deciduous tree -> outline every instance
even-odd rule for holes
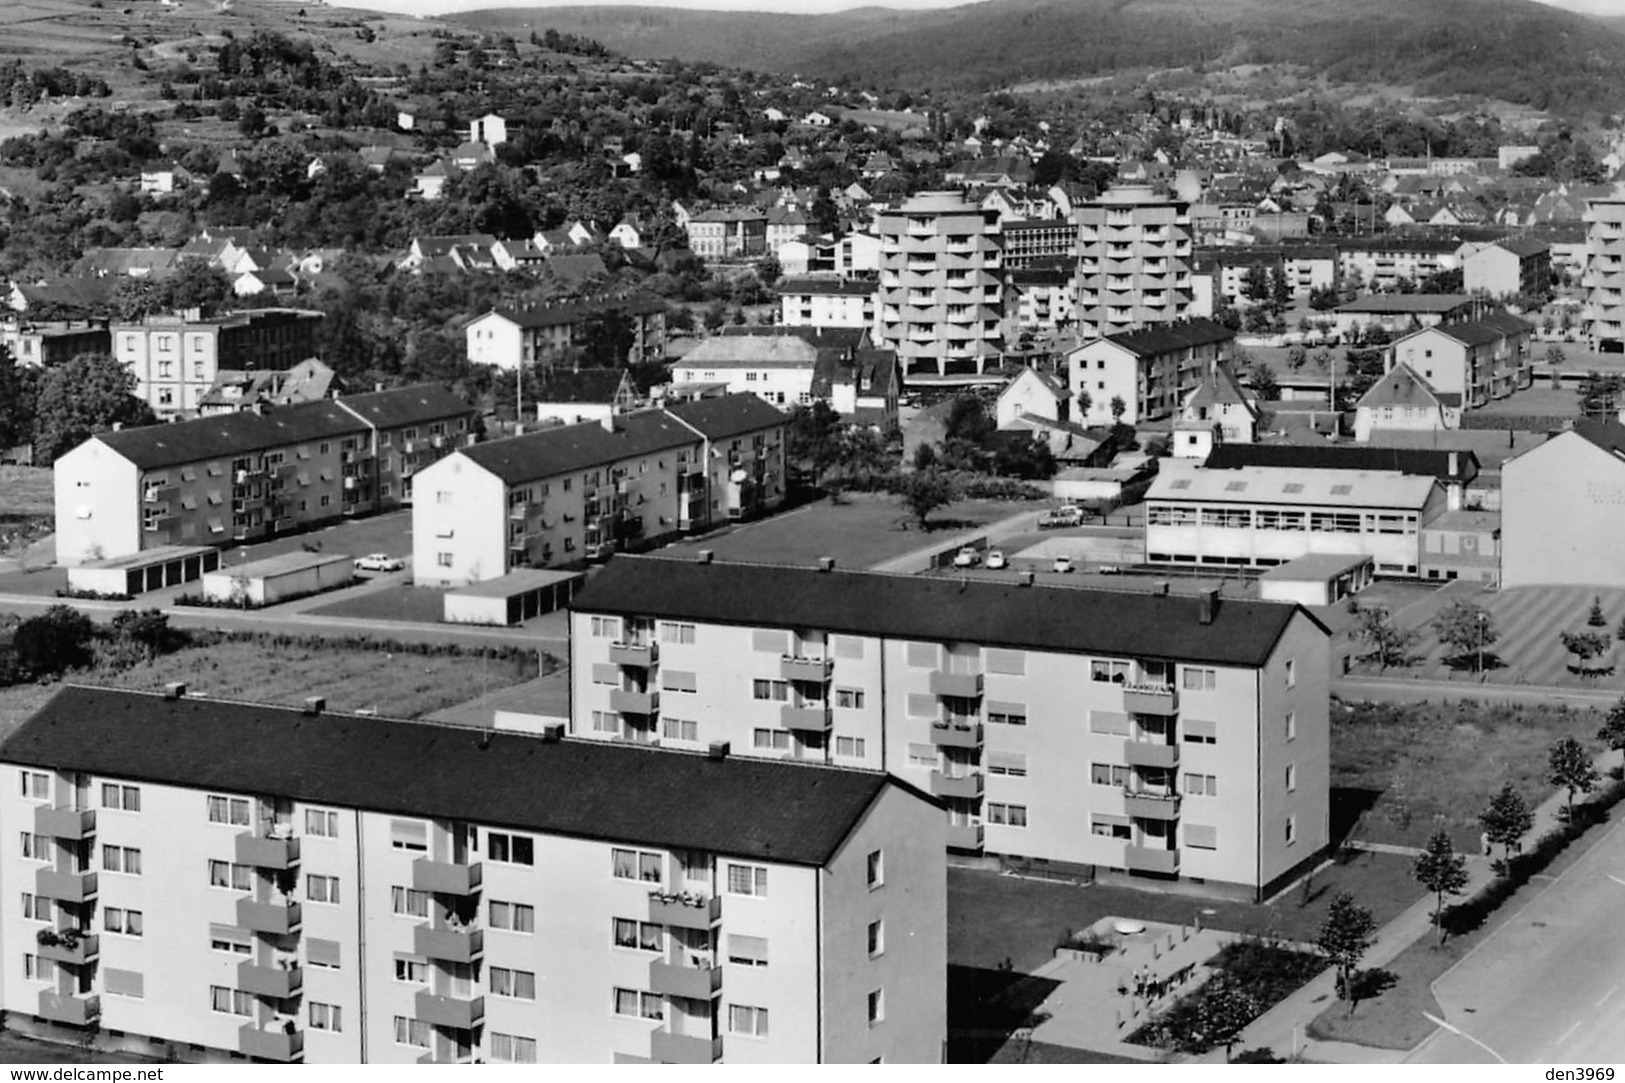
[[[1352,893],[1340,890],[1333,898],[1316,937],[1316,945],[1336,969],[1338,997],[1351,1001],[1351,1013],[1353,1009],[1353,994],[1352,979],[1375,934],[1376,924],[1371,911],[1357,903]]]
[[[1567,792],[1566,816],[1572,820],[1576,795],[1590,793],[1600,779],[1591,756],[1576,738],[1564,737],[1549,748],[1548,781]]]
[[[1442,945],[1445,935],[1443,920],[1445,897],[1460,894],[1467,882],[1464,856],[1455,851],[1448,832],[1440,828],[1429,838],[1422,853],[1418,855],[1413,866],[1413,875],[1418,882],[1436,896],[1436,907],[1433,917]]]
[[[1493,645],[1500,636],[1492,614],[1485,608],[1469,601],[1459,600],[1442,609],[1435,617],[1431,626],[1440,643],[1453,651],[1456,658],[1473,656],[1475,670],[1482,670],[1482,651]]]
[[[1388,668],[1406,666],[1411,660],[1411,652],[1421,635],[1416,629],[1399,627],[1388,610],[1377,607],[1364,607],[1359,610],[1358,638],[1371,648],[1370,654],[1384,671]]]
[[[948,475],[935,467],[909,473],[901,482],[899,494],[917,523],[922,529],[927,525],[928,517],[932,512],[948,505],[953,501],[955,494],[953,483]]]
[[[1503,860],[1510,861],[1513,849],[1521,844],[1521,840],[1533,826],[1534,816],[1521,795],[1508,781],[1492,799],[1479,818],[1489,842],[1503,847]]]
[[[1609,710],[1602,725],[1597,732],[1597,737],[1609,749],[1625,753],[1625,697],[1621,697]]]
[[[106,355],[82,354],[62,365],[47,369],[38,394],[35,441],[37,454],[48,464],[95,433],[111,429],[114,425],[137,426],[152,424],[157,420],[148,404],[134,396],[135,377],[128,368]]]

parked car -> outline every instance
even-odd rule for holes
[[[1053,570],[1058,573],[1069,573],[1073,571],[1073,565],[1071,557],[1063,554],[1064,555],[1057,555],[1054,559]]]
[[[985,567],[994,570],[1007,568],[1008,564],[1005,556],[1002,550],[991,550],[987,555],[985,561]]]
[[[355,569],[362,571],[368,571],[389,572],[402,570],[406,567],[404,559],[397,557],[393,557],[383,553],[374,553],[362,557],[355,560]]]
[[[1121,566],[1108,564],[1102,565],[1097,569],[1098,574],[1105,575],[1119,575],[1124,574]]]
[[[953,567],[970,567],[978,565],[981,561],[981,554],[975,547],[965,546],[960,549],[953,559]]]
[[[1083,509],[1073,505],[1066,505],[1046,512],[1039,518],[1037,526],[1040,530],[1076,527],[1082,525],[1084,518]]]

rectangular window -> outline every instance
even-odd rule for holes
[[[836,737],[835,742],[835,755],[842,757],[862,759],[866,754],[866,746],[865,739],[852,737]]]
[[[1131,733],[1129,716],[1125,713],[1096,710],[1089,711],[1091,733],[1127,736]]]
[[[25,954],[23,958],[24,962],[24,977],[28,980],[47,982],[54,981],[56,974],[56,966],[52,960],[40,958],[33,954]]]
[[[208,822],[238,826],[248,826],[250,822],[250,813],[249,802],[245,799],[230,798],[217,795],[208,795],[206,799]]]
[[[1183,739],[1185,743],[1216,745],[1216,723],[1210,720],[1192,719],[1184,719],[1181,725]]]
[[[103,862],[102,866],[105,871],[130,875],[140,875],[142,870],[141,853],[140,849],[107,845],[103,849]]]
[[[1095,836],[1126,840],[1132,838],[1132,826],[1129,817],[1095,812],[1091,817],[1091,833]]]
[[[1216,686],[1216,669],[1190,666],[1184,666],[1182,670],[1182,688],[1186,690],[1213,690]]]
[[[140,812],[140,796],[138,787],[107,783],[102,785],[102,807],[108,809],[135,812]]]
[[[427,917],[429,912],[430,892],[411,889],[398,885],[392,887],[392,910],[395,915],[417,917]]]
[[[789,698],[789,682],[780,680],[752,679],[753,697],[757,700],[787,702]]]
[[[1216,776],[1197,773],[1185,773],[1185,790],[1186,795],[1205,796],[1217,796]]]
[[[1026,651],[988,648],[985,652],[985,667],[987,673],[1014,675],[1025,675]]]
[[[875,957],[884,953],[884,920],[876,920],[869,923],[867,929],[867,950],[870,957]]]
[[[211,1007],[214,1012],[241,1016],[252,1016],[254,1009],[254,997],[249,993],[233,990],[225,986],[210,986]]]
[[[1027,810],[1026,806],[988,802],[986,806],[987,812],[987,822],[991,824],[1012,827],[1027,827]]]
[[[1184,829],[1184,841],[1186,846],[1195,849],[1216,850],[1216,828],[1212,826],[1191,824],[1185,824]]]
[[[326,876],[314,874],[306,874],[307,900],[318,903],[335,904],[340,903],[340,892],[339,879],[335,876]]]
[[[33,800],[50,800],[50,777],[47,773],[27,771],[20,772],[22,797]]]
[[[845,658],[860,659],[864,657],[864,641],[861,637],[845,636],[832,636],[834,656],[838,658]]]
[[[766,967],[768,963],[768,942],[767,938],[729,933],[727,937],[727,961],[734,965],[757,967]]]
[[[1096,659],[1091,661],[1091,680],[1096,682],[1127,683],[1130,667],[1127,661]]]
[[[988,757],[988,774],[1015,777],[1025,777],[1027,773],[1027,756],[1023,753],[999,752],[989,752]]]
[[[664,738],[673,740],[698,741],[698,728],[697,721],[663,717],[661,721],[662,725],[662,734]]]
[[[341,968],[341,944],[337,941],[311,937],[305,937],[307,962],[310,967],[336,970]]]
[[[22,856],[25,860],[44,861],[54,860],[54,840],[48,836],[35,834],[30,832],[21,832],[21,848]]]
[[[338,814],[334,811],[307,809],[305,813],[305,833],[312,836],[333,838],[338,836]]]
[[[104,907],[103,912],[105,930],[110,933],[138,937],[143,936],[144,924],[142,911],[110,907]]]
[[[46,922],[52,921],[52,900],[44,896],[38,896],[24,891],[21,895],[23,919],[28,920]]]
[[[731,1033],[764,1038],[768,1037],[768,1012],[766,1008],[734,1004],[729,1006],[729,1029]]]
[[[521,933],[533,933],[535,916],[534,906],[498,900],[492,900],[489,905],[489,923],[491,928]]]
[[[764,728],[754,728],[753,733],[753,748],[778,751],[788,751],[792,745],[789,731]]]
[[[496,967],[491,967],[489,973],[489,987],[492,995],[527,1000],[535,1000],[535,976],[533,972]]]
[[[240,891],[251,890],[253,870],[250,866],[218,860],[209,860],[208,869],[210,886]]]
[[[937,698],[931,694],[909,693],[906,698],[906,710],[908,717],[934,719],[938,717],[939,711]]]
[[[780,630],[771,630],[757,629],[752,632],[752,651],[782,655],[789,652],[789,636],[787,632]]]
[[[144,999],[144,975],[140,972],[111,968],[103,969],[104,990],[107,994],[134,999]]]
[[[591,722],[593,731],[618,735],[621,730],[620,716],[617,712],[599,711],[591,711]]]
[[[621,623],[619,618],[594,616],[590,618],[590,635],[596,638],[602,638],[619,639]]]
[[[939,751],[935,745],[931,744],[909,743],[908,748],[908,762],[911,766],[935,768],[939,766],[940,760]]]
[[[661,640],[666,643],[687,644],[695,644],[696,626],[688,623],[662,622],[661,627]]]
[[[394,1016],[395,1040],[397,1044],[418,1048],[427,1049],[431,1046],[431,1028],[429,1023],[402,1016]]]
[[[233,926],[211,923],[209,928],[210,950],[229,954],[246,955],[251,953],[251,934],[246,930]]]
[[[1020,726],[1027,726],[1027,715],[1026,704],[1008,703],[990,700],[987,704],[987,720],[989,724]]]
[[[1289,658],[1284,665],[1284,669],[1285,687],[1290,688],[1295,687],[1296,673],[1295,660]]]
[[[631,989],[617,987],[613,991],[614,1012],[618,1015],[632,1017],[658,1020],[663,1018],[663,1014],[661,998],[652,994]]]
[[[490,1060],[495,1063],[536,1063],[537,1049],[536,1039],[493,1032],[490,1036]]]
[[[528,866],[534,866],[534,841],[531,837],[495,832],[488,832],[488,836],[487,857],[494,862]]]
[[[884,1021],[884,990],[874,990],[869,993],[867,999],[867,1010],[869,1026],[873,1027]]]
[[[398,953],[394,958],[394,977],[397,982],[416,984],[428,984],[429,972],[427,960],[421,957]]]
[[[663,925],[622,918],[613,918],[612,923],[612,940],[615,946],[637,950],[660,952],[664,950]]]
[[[392,819],[390,825],[391,845],[393,849],[426,854],[428,847],[428,824],[423,821],[414,820]]]
[[[612,848],[612,874],[614,878],[633,880],[652,883],[662,883],[664,878],[664,855],[658,852]]]
[[[936,644],[916,642],[908,642],[906,649],[907,665],[914,668],[921,668],[934,669],[938,665],[940,650]]]
[[[867,855],[866,870],[867,886],[872,889],[884,886],[884,855],[883,850],[874,850]]]
[[[1296,776],[1295,765],[1291,764],[1286,766],[1284,774],[1284,781],[1286,792],[1294,792],[1296,788]]]
[[[1296,735],[1296,719],[1295,712],[1287,712],[1285,718],[1285,736],[1288,741],[1294,740]]]
[[[865,705],[865,695],[863,689],[837,688],[835,692],[835,707],[843,709],[863,709]]]
[[[315,1002],[309,1002],[309,1029],[336,1032],[342,1032],[342,1023],[341,1006]]]
[[[662,669],[661,674],[661,685],[664,690],[682,693],[697,693],[697,675],[693,672]]]
[[[733,894],[752,896],[765,896],[767,892],[767,869],[763,867],[730,863],[728,867],[728,891]]]
[[[1296,841],[1296,829],[1295,816],[1287,816],[1284,827],[1284,840],[1287,845],[1293,845]]]

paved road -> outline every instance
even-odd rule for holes
[[[1618,936],[1619,916],[1625,909],[1625,824],[1615,824],[1594,847],[1539,894],[1522,911],[1435,983],[1434,991],[1449,1024],[1483,1042],[1512,1064],[1553,1063],[1578,1066],[1625,1062],[1625,937]],[[1442,1029],[1419,1045],[1408,1060],[1428,1064],[1494,1062],[1492,1054],[1465,1038]]]

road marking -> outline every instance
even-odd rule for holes
[[[1618,991],[1619,987],[1616,985],[1606,993],[1596,1002],[1596,1006],[1600,1007],[1605,1003]]]
[[[1581,1021],[1576,1021],[1558,1040],[1558,1045],[1566,1041],[1581,1027]]]

